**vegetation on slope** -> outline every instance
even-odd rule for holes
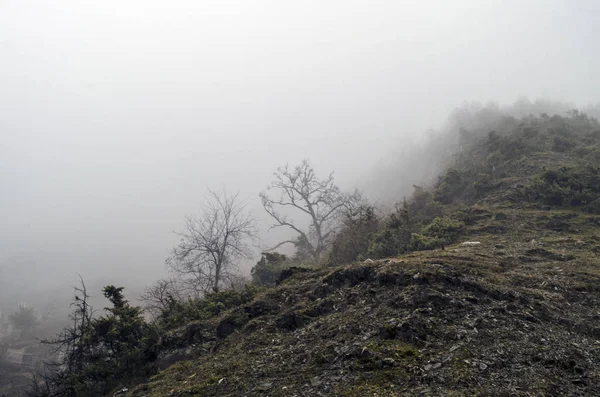
[[[292,274],[276,287],[258,294],[253,301],[227,312],[197,336],[187,358],[130,390],[131,396],[195,395],[237,396],[241,395],[300,396],[329,395],[349,396],[474,395],[597,395],[600,391],[600,330],[595,309],[600,302],[600,267],[597,260],[599,241],[595,215],[577,214],[569,220],[577,232],[556,232],[547,226],[552,219],[573,215],[571,211],[555,213],[543,211],[476,206],[474,226],[481,230],[506,224],[504,216],[519,225],[516,232],[503,235],[484,233],[469,236],[481,242],[477,247],[450,246],[443,250],[417,252],[397,258]]]
[[[396,209],[387,215],[366,202],[341,213],[340,226],[323,258],[325,266],[298,269],[286,256],[266,252],[253,271],[255,285],[236,291],[219,291],[198,299],[180,300],[170,297],[150,329],[161,337],[142,348],[157,354],[135,365],[151,376],[132,371],[103,384],[103,389],[129,396],[238,396],[243,395],[296,396],[337,395],[341,396],[468,395],[520,396],[600,394],[600,331],[596,309],[600,301],[600,236],[598,165],[600,149],[600,124],[584,114],[573,112],[567,116],[494,117],[494,131],[485,122],[462,130],[455,160],[431,187],[416,186],[412,198],[398,198]],[[129,355],[116,354],[101,362],[113,368],[123,368],[123,361],[130,364]],[[77,395],[95,395],[94,379],[85,381]],[[87,346],[93,351],[105,350],[109,339],[93,340]],[[135,334],[126,344],[138,353]],[[478,241],[480,245],[460,245],[461,240]],[[91,362],[82,361],[84,368],[95,369]]]

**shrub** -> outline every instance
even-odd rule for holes
[[[525,193],[529,200],[534,201],[538,201],[546,205],[564,207],[578,207],[590,212],[597,213],[597,205],[596,201],[600,198],[600,168],[591,166],[581,166],[579,167],[562,167],[558,169],[545,171],[533,179],[529,186],[525,189]]]
[[[435,200],[445,204],[449,204],[456,200],[464,190],[465,179],[461,173],[455,169],[449,169],[440,179],[434,193]]]
[[[345,214],[340,230],[336,235],[330,250],[327,263],[333,265],[349,263],[357,259],[360,259],[367,255],[371,241],[379,228],[380,220],[374,207],[369,205],[365,205],[360,207],[351,213]]]
[[[174,328],[186,324],[191,321],[208,319],[216,316],[220,314],[224,311],[251,301],[261,288],[251,285],[246,285],[243,290],[239,291],[231,289],[208,294],[201,298],[195,299],[179,300],[171,299],[167,308],[161,314],[158,319],[158,323],[165,328]]]
[[[398,255],[407,251],[410,240],[410,232],[406,229],[398,228],[394,229],[390,228],[385,228],[374,235],[366,255],[370,258],[380,258]]]
[[[409,247],[410,251],[414,251],[431,250],[440,247],[443,243],[443,241],[439,239],[433,237],[421,235],[422,234],[413,233],[411,235]]]
[[[267,252],[263,252],[261,258],[251,270],[252,279],[254,284],[258,286],[264,286],[275,285],[276,282],[282,270],[290,266],[287,256],[276,252],[271,253]]]
[[[396,211],[390,214],[384,223],[383,221],[379,231],[373,234],[366,256],[373,258],[379,258],[398,255],[407,251],[410,240],[410,234],[416,222],[412,214],[427,210],[427,206],[430,202],[430,194],[419,187],[415,186],[416,192],[420,193],[424,200],[418,202],[412,201],[410,204],[405,201],[400,205],[396,205]]]
[[[396,214],[400,214],[403,210],[410,217],[410,221],[416,223],[424,223],[429,222],[436,217],[442,215],[442,207],[440,203],[434,199],[434,195],[431,191],[427,190],[420,186],[415,185],[413,195],[410,201],[404,202],[401,208],[397,208]]]
[[[490,175],[481,173],[477,175],[477,180],[472,184],[475,196],[476,197],[482,197],[494,187],[494,185],[491,179]]]
[[[570,150],[576,146],[576,143],[571,139],[567,139],[557,135],[558,136],[554,136],[553,141],[552,150],[558,152],[566,152]]]
[[[447,217],[437,217],[428,225],[422,229],[422,235],[433,238],[441,243],[448,244],[455,241],[465,229],[465,225],[463,222],[451,219]]]

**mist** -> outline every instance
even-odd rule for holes
[[[185,215],[198,212],[207,187],[239,191],[260,223],[264,242],[279,241],[277,232],[267,232],[269,223],[257,198],[278,166],[308,158],[322,176],[333,170],[343,189],[362,188],[372,200],[398,200],[414,182],[436,171],[413,164],[405,160],[433,136],[429,129],[444,130],[454,109],[466,103],[495,101],[505,107],[521,97],[555,99],[581,108],[597,102],[600,82],[594,74],[600,67],[596,41],[600,34],[600,10],[594,1],[303,1],[111,1],[95,2],[66,0],[59,3],[40,1],[0,1],[0,300],[10,307],[20,300],[47,300],[49,295],[70,297],[69,286],[77,282],[77,273],[93,285],[112,283],[137,291],[166,274],[164,260],[178,239],[172,232],[181,229]],[[393,180],[393,190],[384,188]]]

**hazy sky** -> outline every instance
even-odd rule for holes
[[[35,285],[55,285],[61,277],[68,286],[76,281],[75,271],[87,278],[103,277],[117,284],[131,285],[148,283],[164,274],[164,258],[177,239],[169,232],[180,228],[184,214],[196,212],[206,186],[240,190],[256,213],[262,216],[257,193],[267,185],[276,166],[308,157],[322,175],[333,169],[343,187],[359,186],[377,162],[427,128],[440,126],[454,107],[471,100],[511,102],[520,96],[566,99],[580,104],[599,101],[600,5],[595,1],[448,1],[263,1],[35,0],[0,0],[0,284],[12,282],[15,274]]]

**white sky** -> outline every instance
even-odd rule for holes
[[[75,272],[127,286],[152,282],[164,274],[164,258],[177,239],[170,232],[181,227],[184,214],[196,212],[206,187],[240,190],[257,216],[264,217],[256,194],[266,186],[276,166],[308,157],[322,176],[334,169],[342,187],[361,186],[379,160],[430,127],[439,127],[453,108],[468,100],[512,102],[519,96],[560,98],[582,104],[599,101],[600,5],[591,0],[467,1],[252,1],[64,0],[58,1],[0,0],[0,283],[18,289],[76,283]]]

